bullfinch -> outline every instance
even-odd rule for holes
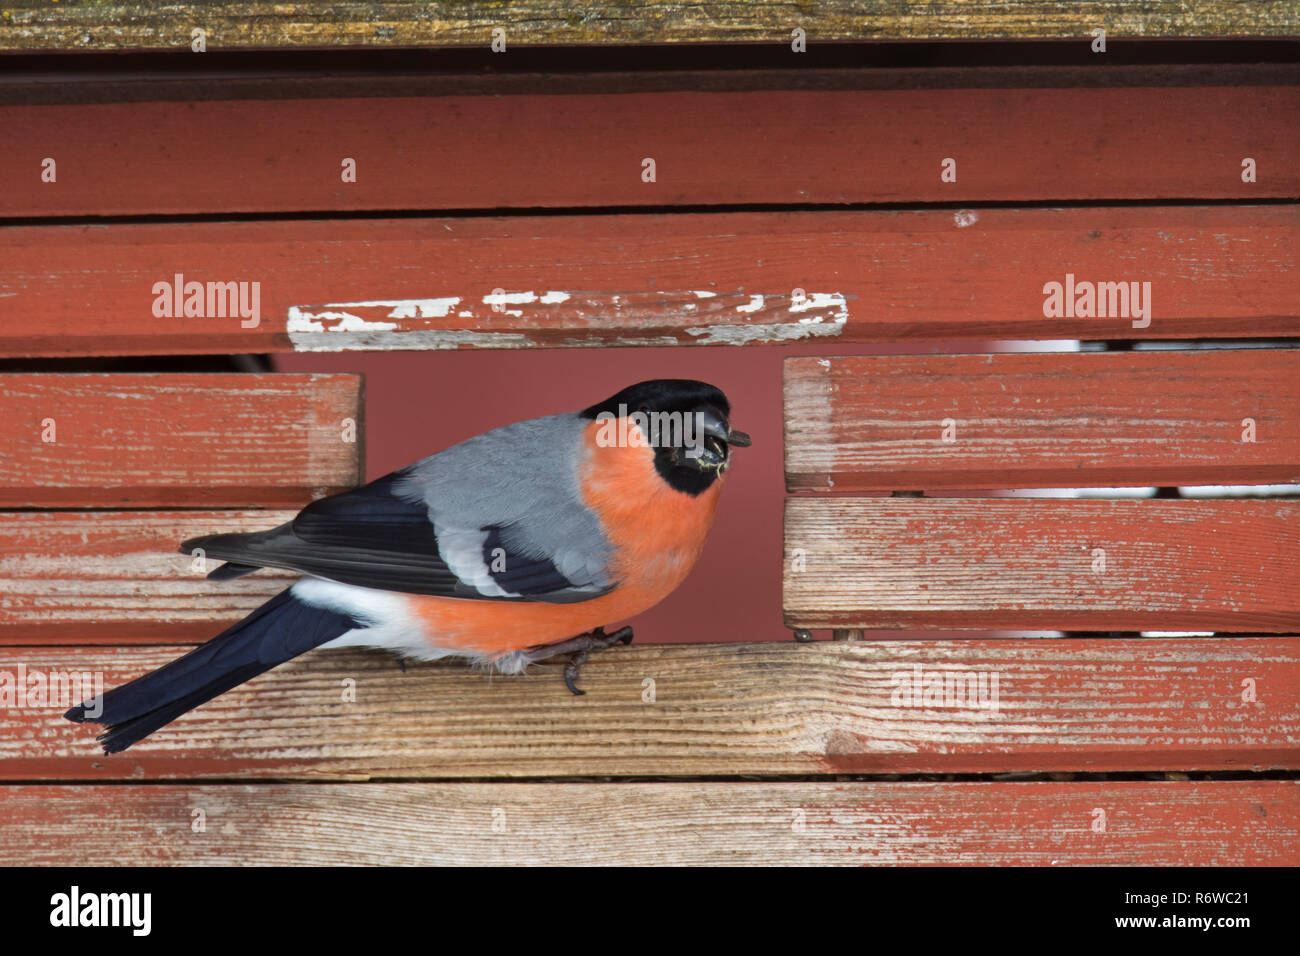
[[[700,555],[734,447],[750,445],[748,436],[730,427],[730,403],[719,388],[693,380],[660,379],[639,383],[581,411],[527,420],[486,432],[349,492],[314,501],[289,522],[264,532],[207,535],[184,542],[180,551],[223,560],[207,577],[220,582],[268,567],[300,571],[302,579],[191,653],[66,712],[72,722],[92,720],[108,727],[98,738],[107,754],[123,750],[197,706],[315,647],[379,647],[421,661],[454,656],[516,674],[536,660],[570,653],[564,680],[574,694],[578,667],[592,650],[631,640],[630,627],[607,635],[603,626],[635,616],[661,601],[681,583]]]

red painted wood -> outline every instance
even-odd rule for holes
[[[11,106],[0,108],[0,124],[12,146],[0,153],[0,216],[63,216],[291,211],[563,207],[759,203],[948,202],[1106,199],[1294,197],[1300,193],[1300,88],[1285,86],[1184,87],[704,92],[220,101]],[[940,162],[957,159],[957,182],[940,182]],[[1240,181],[1244,157],[1257,160],[1258,182]],[[57,160],[57,183],[41,182],[42,160]],[[341,182],[342,159],[357,160],[357,182]],[[656,161],[656,182],[641,181],[644,158]]]
[[[5,809],[0,832],[9,862],[25,865],[88,866],[110,860],[119,865],[523,865],[738,865],[1124,865],[1235,866],[1300,864],[1300,782],[1281,780],[1234,781],[976,782],[718,782],[513,784],[509,783],[209,784],[182,786],[23,785],[0,788]],[[500,838],[485,838],[485,827],[504,812],[509,828]],[[195,833],[196,810],[202,811],[203,829]],[[1115,906],[1114,913],[1134,913],[1138,908]]]
[[[791,498],[786,501],[784,598],[785,620],[792,627],[1061,629],[1065,630],[1290,631],[1300,629],[1300,500],[1076,500]]]
[[[363,475],[361,378],[353,375],[115,374],[26,374],[0,377],[0,507],[299,506],[323,495],[356,486]],[[347,442],[349,419],[354,440]]]
[[[576,701],[563,685],[557,664],[537,666],[521,677],[493,677],[460,664],[409,665],[404,672],[384,653],[316,651],[282,665],[191,712],[121,755],[106,757],[94,742],[95,728],[63,721],[63,700],[33,700],[0,712],[0,780],[297,779],[666,776],[952,772],[1300,769],[1300,639],[1260,638],[816,642],[628,647],[593,655],[583,667],[584,697]],[[162,665],[187,648],[0,647],[0,675],[45,675],[99,674],[106,689]],[[935,674],[983,681],[975,707],[945,689],[940,696],[903,696],[904,688],[929,691]],[[655,678],[657,704],[642,700],[646,676]]]
[[[899,356],[835,358],[790,358],[785,363],[785,468],[789,490],[897,490],[1077,486],[1300,483],[1300,350],[1243,349],[1228,351]],[[1246,419],[1254,422],[1254,441],[1244,441]],[[949,420],[952,442],[943,438]]]
[[[0,644],[78,643],[96,644],[201,642],[210,639],[298,579],[297,573],[267,569],[230,582],[209,582],[204,577],[216,564],[177,551],[183,541],[206,533],[263,531],[293,518],[295,511],[189,511],[151,510],[97,512],[31,511],[0,514]]]
[[[494,347],[792,341],[827,343],[923,338],[1072,337],[1090,338],[1250,337],[1300,334],[1300,210],[1293,206],[947,210],[943,211],[653,215],[18,227],[0,233],[0,355],[176,353],[289,350],[288,312],[353,314],[373,330],[299,336],[300,349]],[[1140,332],[1129,318],[1044,318],[1044,285],[1069,273],[1084,281],[1151,281],[1152,319]],[[245,329],[240,318],[155,318],[155,282],[172,283],[177,272],[192,282],[260,282],[260,322]],[[791,313],[794,289],[844,300]],[[454,299],[419,310],[339,303]],[[483,299],[496,289],[538,297],[494,308]],[[335,318],[317,320],[324,330],[344,325]]]

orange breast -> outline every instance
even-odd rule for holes
[[[434,646],[500,654],[536,644],[555,642],[627,619],[657,604],[679,585],[697,561],[713,518],[722,483],[721,478],[697,497],[673,490],[654,469],[652,448],[627,446],[602,447],[596,443],[597,422],[586,429],[580,476],[585,503],[599,515],[614,553],[609,573],[620,585],[607,595],[576,604],[488,601],[410,596],[411,610],[423,621],[429,641]]]

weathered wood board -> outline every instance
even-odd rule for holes
[[[754,865],[1147,865],[1208,866],[1298,865],[1300,782],[1259,780],[1222,782],[926,783],[711,782],[645,783],[270,785],[142,785],[119,787],[30,785],[1,788],[0,838],[11,858],[33,865],[222,865]]]
[[[40,511],[0,513],[0,644],[66,643],[89,644],[149,643],[208,640],[299,578],[292,572],[265,570],[233,581],[209,582],[204,577],[218,562],[177,552],[181,542],[206,533],[263,531],[293,518],[295,511]]]
[[[785,518],[784,612],[788,626],[808,628],[981,628],[1139,631],[1293,632],[1300,627],[1300,500],[1132,500],[847,498],[787,498]]]
[[[1092,31],[1101,26],[1114,38],[1289,36],[1300,33],[1300,20],[1291,4],[1277,0],[1158,0],[1136,4],[1089,0],[1011,0],[994,4],[974,4],[957,0],[910,0],[905,4],[880,0],[826,0],[803,8],[768,0],[722,0],[701,6],[673,0],[613,0],[578,11],[544,0],[514,0],[510,3],[395,0],[382,2],[274,3],[242,0],[154,5],[137,0],[113,6],[84,1],[18,0],[0,12],[0,51],[188,50],[194,46],[193,29],[203,28],[206,49],[469,46],[487,48],[501,29],[505,55],[513,45],[537,45],[768,42],[791,47],[793,28],[803,29],[810,44],[854,40],[985,39],[1071,39],[1090,45]]]
[[[362,378],[355,375],[261,374],[152,374],[108,373],[100,374],[0,374],[0,507],[280,507],[306,504],[314,498],[356,486],[364,475]],[[104,334],[103,315],[91,316],[83,329],[91,340]],[[13,322],[48,300],[40,295],[14,309]],[[139,347],[140,338],[121,341],[121,348]],[[35,332],[46,323],[24,323]]]
[[[11,147],[0,152],[0,217],[65,217],[365,211],[839,204],[1233,199],[1244,202],[1300,196],[1300,85],[1195,87],[894,89],[484,95],[2,106],[0,121]],[[1254,161],[1252,181],[1243,181],[1246,159]],[[950,159],[955,181],[944,181]]]
[[[391,219],[11,227],[0,233],[0,355],[243,352],[297,350],[487,348],[820,342],[828,344],[908,339],[1256,337],[1300,334],[1300,213],[1294,205],[893,211]],[[1067,274],[1085,282],[1150,283],[1139,318],[1136,299],[1107,316],[1045,315],[1047,282],[1065,283]],[[183,316],[187,285],[234,281],[259,284],[259,317]],[[41,323],[23,320],[38,307]]]
[[[834,491],[1067,487],[1092,486],[1300,483],[1300,349],[1242,349],[1238,350],[907,356],[787,359],[784,364],[785,480],[790,491]]]
[[[1204,770],[1300,768],[1300,642],[1293,638],[962,641],[927,640],[627,647],[593,655],[581,672],[586,696],[572,697],[564,686],[558,664],[539,666],[521,677],[494,677],[453,665],[410,665],[404,673],[386,653],[319,651],[279,667],[199,708],[120,755],[105,757],[95,742],[93,726],[64,721],[62,700],[30,701],[27,707],[0,709],[0,777],[11,781],[197,779],[537,778],[583,776],[688,776],[940,772]],[[20,665],[45,675],[101,674],[105,689],[166,663],[185,648],[0,647],[0,674],[14,680]]]

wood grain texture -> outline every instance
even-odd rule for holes
[[[1245,350],[1232,351],[946,355],[787,359],[784,364],[785,473],[788,490],[842,491],[1274,483],[1300,483],[1300,350]],[[1255,422],[1255,441],[1243,441],[1245,419]]]
[[[1292,631],[1300,627],[1300,594],[1294,585],[1300,574],[1300,500],[1197,500],[915,499],[791,498],[786,500],[783,608],[789,627],[1060,629],[1069,630]]]
[[[107,787],[99,786],[15,786],[0,788],[5,810],[0,826],[7,861],[24,865],[719,865],[1166,865],[1189,866],[1297,865],[1300,861],[1300,783],[1293,781],[1190,782],[968,783],[751,783],[200,785]]]
[[[318,497],[356,486],[364,475],[362,377],[353,375],[145,374],[0,374],[0,507],[283,506],[304,505]],[[17,311],[34,315],[30,301]]]
[[[182,541],[205,533],[263,531],[292,518],[295,511],[260,511],[26,512],[0,513],[0,643],[97,643],[205,641],[298,579],[292,572],[262,571],[240,579],[217,583],[205,581],[204,574],[216,565],[208,560],[201,568],[195,558],[176,551]]]
[[[612,93],[82,104],[0,107],[0,124],[12,146],[0,152],[0,217],[535,208],[640,207],[734,204],[942,203],[1293,198],[1300,194],[1300,86],[783,91]],[[1242,159],[1256,160],[1257,182],[1242,183]],[[343,158],[357,161],[356,183],[341,181]],[[940,181],[944,158],[956,159],[956,182]],[[57,182],[41,181],[45,158],[56,160]],[[642,181],[645,158],[655,160],[655,182]]]
[[[516,0],[512,3],[393,0],[385,2],[275,3],[226,1],[156,5],[134,0],[112,6],[53,0],[19,0],[0,11],[0,50],[36,51],[189,49],[194,26],[206,30],[208,49],[377,47],[488,46],[494,29],[505,28],[509,45],[770,42],[789,45],[792,28],[803,27],[811,43],[852,40],[958,39],[1075,39],[1084,44],[1098,25],[1114,37],[1290,36],[1300,32],[1300,21],[1293,6],[1281,0],[1158,0],[1137,5],[1116,0],[1013,0],[980,4],[951,0],[910,0],[905,4],[879,0],[827,0],[803,8],[770,0],[723,0],[703,5],[671,0],[614,0],[577,12],[547,0]]]
[[[584,697],[569,695],[556,665],[541,666],[518,678],[491,677],[454,665],[410,665],[404,673],[386,653],[320,651],[281,666],[192,712],[119,756],[105,757],[94,742],[93,727],[63,721],[61,702],[29,700],[27,708],[0,708],[0,775],[9,780],[476,778],[1080,770],[1259,769],[1300,767],[1300,641],[1291,638],[839,642],[629,647],[596,654],[583,666]],[[0,648],[0,673],[100,673],[107,688],[172,660],[183,648],[10,648]],[[958,706],[955,696],[910,707],[901,692],[919,668],[922,684],[937,673],[984,676],[987,703],[997,674],[997,708]],[[1255,700],[1243,703],[1243,680],[1254,681]]]
[[[973,338],[1254,337],[1300,335],[1300,206],[1163,207],[704,214],[403,219],[10,227],[0,235],[0,355],[52,355],[366,349],[500,348]],[[257,328],[242,328],[238,318],[154,319],[152,284],[173,281],[178,270],[190,281],[260,280],[263,319]],[[1063,281],[1068,271],[1086,280],[1152,282],[1151,324],[1138,333],[1129,318],[1045,318],[1043,285]],[[511,300],[489,299],[498,288]],[[26,318],[39,307],[39,324]]]

